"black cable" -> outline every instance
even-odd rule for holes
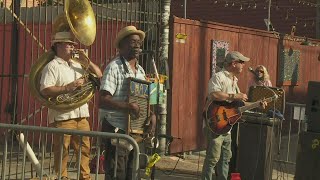
[[[160,168],[160,172],[161,171],[166,175],[170,175],[175,171],[178,164],[181,158],[182,157],[179,157],[173,169],[171,170],[161,170]],[[182,141],[181,142],[182,152],[184,152],[183,145],[183,140],[180,138],[175,138]]]
[[[198,175],[200,164],[200,150],[199,152],[198,159],[198,163],[197,176],[197,180],[199,177],[199,173]]]
[[[171,175],[175,170],[181,158],[179,157],[173,169],[171,170],[160,170],[166,175]]]

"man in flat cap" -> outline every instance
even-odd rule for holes
[[[246,62],[248,62],[250,59],[239,52],[233,51],[227,54],[225,58],[224,67],[221,71],[217,73],[209,80],[208,87],[208,91],[207,102],[205,108],[206,110],[212,101],[230,102],[237,101],[241,102],[245,102],[249,99],[246,94],[240,92],[240,90],[237,84],[238,80],[236,76],[242,72]],[[223,180],[227,180],[228,176],[229,167],[229,163],[232,156],[231,145],[231,133],[230,131],[222,135],[218,135],[213,132],[206,126],[206,130],[207,146],[206,155],[203,166],[202,175],[202,180],[209,180],[214,179]],[[260,104],[265,107],[265,102]],[[215,167],[217,173],[215,175]]]

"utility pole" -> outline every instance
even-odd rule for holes
[[[316,18],[316,38],[319,39],[320,39],[320,6],[319,8],[320,4],[320,0],[317,0],[316,13],[317,11]]]
[[[19,30],[19,22],[17,18],[13,18],[12,28],[12,32],[11,36],[12,40],[10,53],[10,57],[11,73],[12,74],[11,79],[11,101],[9,106],[8,111],[11,115],[11,122],[9,123],[15,124],[17,123],[16,116],[17,102],[16,95],[17,97],[18,75],[18,58]],[[19,18],[20,14],[20,7],[21,3],[20,0],[16,0],[12,2],[12,10],[14,14],[16,14]]]
[[[184,0],[184,17],[186,20],[187,12],[187,0]]]
[[[267,30],[270,31],[271,19],[271,1],[273,0],[269,0],[268,11],[268,19],[267,26]]]
[[[162,71],[162,74],[167,74],[165,75],[169,76],[168,68],[167,66],[168,62],[169,42],[169,24],[170,10],[171,0],[163,0],[162,3],[161,12],[162,10],[161,19],[161,40],[160,44],[161,48],[160,53],[160,60],[161,64],[165,66],[164,68],[161,68],[164,73]],[[159,134],[167,134],[166,130],[167,120],[166,118],[167,114],[167,101],[165,104],[161,104],[159,108],[160,109],[159,114],[160,112],[160,123]],[[164,138],[160,138],[159,146],[160,154],[164,154],[166,147],[166,139]],[[167,89],[169,89],[169,80],[167,80],[166,90]]]

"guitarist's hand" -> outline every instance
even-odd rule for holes
[[[262,109],[265,109],[267,106],[267,101],[264,100],[260,102],[260,105]]]
[[[248,100],[248,98],[246,94],[242,93],[237,93],[239,94],[235,94],[234,99],[240,101],[244,101],[244,102]]]

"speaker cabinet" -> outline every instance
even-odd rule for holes
[[[295,176],[295,180],[319,180],[320,178],[320,133],[308,132],[302,132],[299,137],[299,141],[297,153],[296,168]]]
[[[310,81],[309,80],[308,87],[308,91],[306,109],[306,113],[308,117],[308,126],[307,130],[311,132],[318,132],[320,133],[320,93],[320,82]]]
[[[282,113],[283,114],[284,114],[285,104],[285,92],[283,89],[275,87],[256,86],[251,86],[249,90],[249,95],[248,93],[249,98],[249,102],[253,102],[263,100],[261,99],[272,97],[276,94],[278,97],[277,99],[273,101],[268,103],[267,107],[264,109],[257,109],[255,110],[261,112],[265,113],[274,108],[274,104],[276,108],[276,109]]]
[[[251,123],[240,123],[239,130],[239,140],[238,147],[237,164],[237,168],[241,175],[241,179],[250,180],[252,179],[257,180],[272,180],[273,159],[276,152],[277,147],[276,132],[276,127],[274,127],[267,125]]]

